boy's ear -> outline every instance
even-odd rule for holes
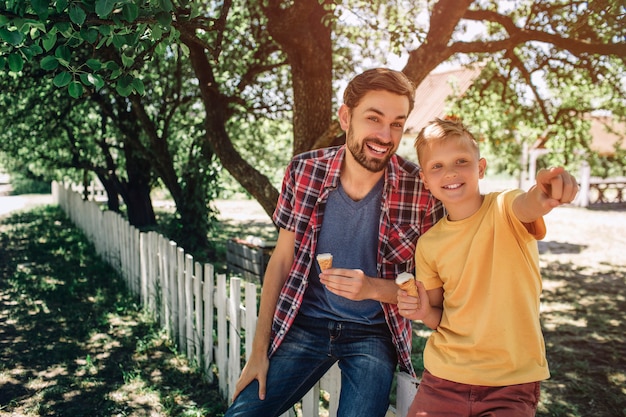
[[[419,176],[422,181],[424,185],[425,189],[429,190],[429,188],[426,180],[425,179],[424,175],[422,170],[419,171]]]
[[[346,104],[342,104],[338,110],[338,114],[340,125],[342,129],[343,130],[347,132],[348,128],[350,124],[350,118],[351,114],[350,109]]]
[[[479,179],[483,179],[486,171],[487,163],[486,159],[484,158],[480,158],[479,161]]]

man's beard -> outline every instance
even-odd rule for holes
[[[366,142],[374,143],[382,146],[386,145],[375,139],[368,140],[367,138],[360,143],[355,140],[351,129],[349,129],[347,133],[346,142],[347,148],[357,162],[363,167],[369,171],[375,173],[383,171],[387,166],[392,154],[393,153],[388,153],[383,159],[375,158],[368,158],[365,153],[364,148],[366,146]]]

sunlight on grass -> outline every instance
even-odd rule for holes
[[[145,381],[143,381],[139,373],[130,374],[128,373],[124,373],[124,385],[120,386],[117,390],[113,391],[109,394],[109,398],[118,405],[118,408],[122,409],[126,407],[130,409],[140,409],[147,406],[150,408],[156,408],[158,411],[161,407],[159,397],[159,393],[149,388]]]

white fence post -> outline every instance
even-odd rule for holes
[[[583,161],[580,170],[580,186],[578,194],[576,201],[577,205],[581,207],[588,207],[590,198],[590,187],[591,171],[589,163],[587,161]]]
[[[228,343],[229,347],[228,351],[229,355],[228,362],[228,398],[231,398],[234,393],[235,384],[241,372],[241,357],[240,353],[241,347],[241,337],[240,314],[239,314],[241,302],[241,279],[236,277],[231,277],[230,282],[230,296],[228,300],[228,315],[229,319]]]
[[[194,303],[193,310],[195,313],[193,329],[193,341],[194,359],[197,365],[201,367],[202,361],[202,353],[201,345],[203,325],[202,291],[203,273],[203,268],[199,262],[194,262],[193,296]]]
[[[400,371],[396,376],[397,380],[396,397],[396,413],[397,417],[405,417],[415,395],[416,394],[419,382],[408,374]]]
[[[204,264],[204,271],[203,293],[204,309],[204,326],[203,345],[204,349],[203,354],[204,360],[203,367],[205,374],[208,378],[209,382],[213,382],[213,372],[211,372],[211,366],[213,362],[213,319],[214,303],[213,299],[214,289],[214,269],[212,264]]]
[[[178,248],[177,253],[177,296],[178,302],[177,319],[178,351],[182,352],[186,351],[185,302],[184,296],[185,294],[184,290],[185,274],[185,254],[183,248]]]
[[[217,277],[217,289],[214,300],[217,312],[217,341],[216,360],[219,378],[219,388],[224,398],[229,398],[227,386],[228,384],[228,366],[227,326],[226,313],[227,305],[226,282],[226,276],[220,273]]]

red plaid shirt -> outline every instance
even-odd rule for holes
[[[289,231],[295,232],[294,263],[278,300],[273,322],[270,349],[270,356],[276,351],[293,322],[301,304],[308,284],[308,275],[313,264],[317,241],[323,219],[325,205],[330,191],[338,187],[341,166],[345,153],[345,146],[329,148],[308,152],[294,157],[287,168],[283,181],[282,189],[273,218],[276,225]],[[385,172],[385,181],[381,204],[381,221],[379,225],[379,238],[377,260],[378,277],[394,280],[398,274],[405,271],[414,272],[414,256],[417,239],[444,215],[443,205],[425,189],[418,175],[419,167],[413,163],[394,155]],[[411,330],[410,321],[400,316],[395,304],[381,303],[397,350],[399,363],[402,369],[414,375],[410,357],[411,343]]]

